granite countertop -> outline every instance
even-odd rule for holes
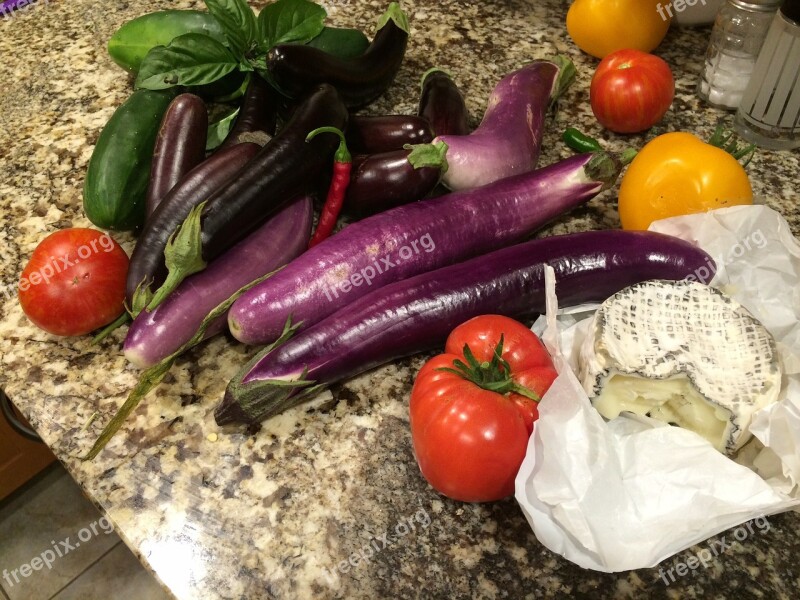
[[[0,22],[0,158],[0,351],[3,387],[93,501],[110,516],[123,539],[177,598],[507,598],[538,597],[796,597],[800,588],[800,518],[794,513],[769,517],[769,531],[757,530],[741,543],[726,531],[728,549],[709,563],[669,582],[656,568],[609,575],[580,569],[539,544],[514,500],[482,505],[455,503],[435,493],[420,476],[411,449],[407,411],[408,393],[423,356],[406,359],[337,385],[314,401],[268,421],[256,435],[217,427],[211,414],[229,379],[253,350],[220,336],[179,360],[163,383],[134,413],[120,433],[92,463],[78,460],[132,388],[138,373],[121,355],[122,330],[98,347],[87,339],[58,339],[33,327],[22,314],[13,289],[32,249],[48,233],[68,226],[90,226],[81,209],[81,190],[87,163],[101,127],[131,90],[130,81],[105,53],[105,41],[122,22],[155,9],[197,7],[200,2],[41,0],[26,12]],[[620,138],[602,133],[588,106],[588,85],[596,62],[580,53],[565,34],[564,19],[568,3],[554,0],[458,1],[404,0],[413,27],[408,56],[392,89],[368,110],[378,113],[415,111],[419,76],[433,64],[450,70],[462,88],[476,123],[493,85],[503,74],[534,58],[565,54],[575,62],[580,74],[545,138],[541,165],[569,155],[557,136],[569,124],[605,138],[612,149],[641,145],[644,137]],[[672,29],[659,51],[675,71],[677,93],[673,108],[651,135],[667,130],[690,130],[707,137],[721,113],[702,106],[693,93],[709,31]],[[797,235],[800,231],[797,187],[798,153],[759,152],[749,169],[756,193],[786,217]],[[618,227],[615,187],[547,228],[543,234]],[[372,30],[385,1],[335,0],[325,3],[333,23]],[[687,561],[707,545],[702,544],[662,563],[665,570]],[[130,234],[116,236],[129,252],[134,241]],[[365,558],[344,562],[360,551]]]

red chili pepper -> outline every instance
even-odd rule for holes
[[[310,132],[305,140],[308,141],[320,133],[336,133],[340,138],[340,144],[335,154],[332,180],[320,216],[316,230],[309,243],[309,249],[330,236],[342,207],[347,188],[349,184],[352,165],[352,158],[346,144],[343,132],[333,127],[321,127]]]

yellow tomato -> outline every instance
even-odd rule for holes
[[[752,204],[753,195],[748,176],[739,162],[727,152],[704,142],[692,134],[677,132],[662,135],[649,142],[638,154],[630,164],[621,182],[618,205],[620,219],[623,229],[636,230],[646,230],[652,221],[673,216],[703,212],[713,209],[736,205]]]
[[[568,11],[566,23],[568,33],[578,47],[585,52],[598,58],[602,58],[614,51],[622,49],[637,49],[648,53],[656,48],[666,35],[671,18],[665,7],[670,5],[669,0],[575,0]]]

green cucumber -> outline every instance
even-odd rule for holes
[[[93,224],[101,228],[122,231],[137,229],[143,224],[145,213],[145,198],[149,180],[151,164],[155,143],[162,118],[175,94],[175,90],[152,91],[148,90],[137,90],[117,109],[101,132],[91,157],[84,184],[83,203],[86,215]]]
[[[114,62],[135,75],[149,50],[158,45],[166,45],[175,37],[188,33],[196,33],[207,34],[222,43],[227,44],[223,31],[218,22],[210,13],[194,10],[164,10],[143,15],[124,24],[113,34],[108,43],[108,52]]]
[[[357,29],[325,27],[322,32],[310,41],[308,45],[343,59],[353,58],[364,53],[370,42],[364,33]]]

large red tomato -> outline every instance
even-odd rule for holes
[[[487,315],[472,319],[453,330],[448,339],[444,353],[428,361],[419,372],[410,397],[410,417],[413,446],[422,474],[435,489],[453,499],[471,502],[499,500],[513,493],[515,478],[526,452],[528,440],[538,413],[535,399],[543,395],[557,375],[549,355],[538,337],[523,324],[503,316]]]
[[[623,49],[607,55],[600,63],[592,79],[590,90],[590,100],[592,109],[597,120],[606,128],[617,133],[636,133],[650,128],[661,120],[671,105],[674,95],[674,80],[670,69],[666,62],[657,56],[632,49]]]
[[[128,265],[128,257],[122,248],[109,235],[96,230],[84,228],[71,228],[58,231],[48,236],[37,246],[22,273],[19,286],[19,296],[22,309],[34,324],[52,334],[65,336],[86,334],[112,321],[124,311],[125,283]]]

